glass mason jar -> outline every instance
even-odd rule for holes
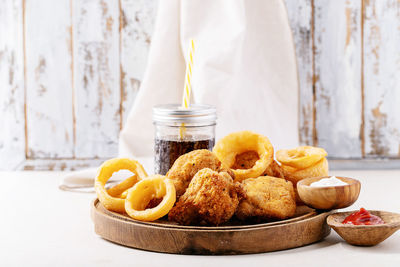
[[[178,157],[184,154],[197,149],[205,149],[212,150],[215,142],[216,108],[208,105],[193,104],[187,109],[182,108],[179,104],[168,104],[166,105],[158,105],[153,108],[153,120],[155,127],[155,144],[154,148],[155,152],[154,169],[155,173],[165,175]]]

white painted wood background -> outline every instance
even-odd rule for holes
[[[76,169],[98,164],[102,159],[116,156],[118,135],[139,88],[145,67],[157,8],[157,0],[0,0],[0,119],[2,123],[0,134],[0,169]],[[327,149],[331,158],[368,160],[374,158],[400,159],[400,0],[285,0],[296,47],[300,86],[300,139],[303,144],[319,145]]]

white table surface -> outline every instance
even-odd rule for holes
[[[1,189],[0,202],[2,213],[0,220],[0,266],[156,266],[246,266],[378,266],[400,266],[400,230],[382,243],[374,247],[355,247],[347,244],[332,230],[331,234],[322,242],[299,248],[283,251],[249,255],[229,256],[195,256],[166,254],[150,252],[128,248],[104,240],[95,234],[93,224],[90,217],[90,204],[96,194],[59,191],[58,185],[65,172],[0,172]],[[396,171],[336,171],[331,174],[358,178],[362,184],[360,198],[350,209],[364,208],[400,212],[400,170]]]

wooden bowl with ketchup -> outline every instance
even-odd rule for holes
[[[324,177],[319,177],[307,178],[302,180],[297,183],[297,190],[300,198],[306,205],[316,209],[325,210],[338,209],[347,207],[353,204],[358,198],[360,191],[361,187],[361,183],[357,180],[352,178],[344,177],[339,177],[337,176],[335,177],[346,184],[341,185],[321,186],[317,186],[311,185],[315,182],[317,182],[325,178],[331,178],[329,175]]]
[[[373,246],[378,244],[383,241],[389,237],[395,232],[400,229],[400,214],[390,212],[382,211],[369,211],[368,213],[373,216],[377,216],[384,222],[380,224],[362,225],[361,223],[360,225],[348,224],[344,221],[349,215],[360,211],[351,211],[347,212],[341,212],[332,214],[328,216],[327,220],[327,224],[333,228],[346,242],[352,245],[363,246]]]

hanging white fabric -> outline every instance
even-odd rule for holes
[[[152,107],[157,104],[180,103],[183,91],[187,49],[191,38],[195,39],[195,49],[192,83],[192,102],[197,103],[211,104],[217,107],[218,120],[217,125],[217,139],[233,131],[251,130],[268,136],[275,148],[290,148],[298,145],[298,84],[294,46],[285,7],[282,0],[256,1],[193,0],[189,1],[159,1],[159,9],[146,72],[136,100],[120,136],[120,156],[145,157],[152,156],[154,129],[152,123]]]

